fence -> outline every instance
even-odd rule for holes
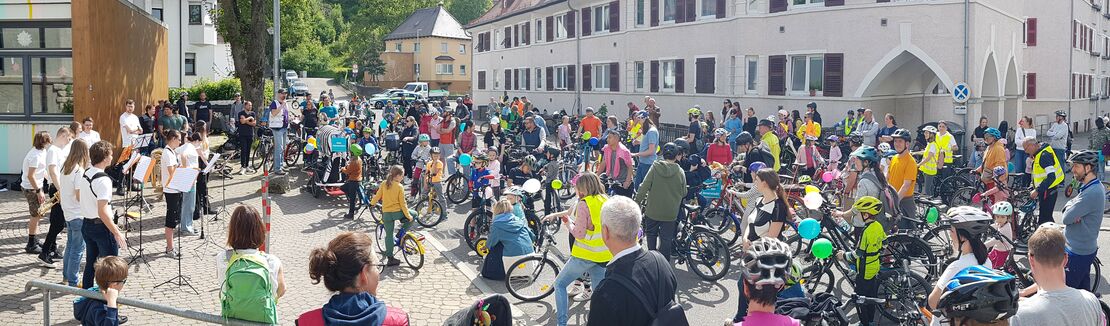
[[[250,326],[267,325],[234,319],[228,319],[221,316],[197,311],[189,310],[127,298],[119,297],[116,302],[120,305],[158,312],[159,313],[173,315],[187,319],[216,324],[239,326]],[[26,284],[25,291],[29,292],[36,288],[41,289],[43,293],[43,325],[51,325],[51,301],[54,293],[59,293],[65,295],[74,295],[97,300],[105,300],[101,292],[95,292],[84,289],[36,280],[32,280]]]

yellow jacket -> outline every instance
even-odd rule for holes
[[[382,203],[382,213],[403,212],[407,218],[412,219],[412,217],[407,207],[403,186],[399,184],[388,186],[389,181],[384,181],[379,187],[370,202],[370,206],[377,204],[380,200]]]

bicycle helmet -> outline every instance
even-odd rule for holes
[[[738,134],[734,142],[738,145],[745,145],[754,143],[754,139],[752,135],[748,132],[745,131]]]
[[[683,152],[687,151],[690,147],[690,144],[683,138],[678,138],[673,141],[673,145],[674,144],[678,146],[680,151]]]
[[[681,147],[675,144],[677,143],[672,142],[668,142],[662,146],[661,153],[665,159],[675,159],[683,149],[679,148]]]
[[[862,213],[866,213],[872,215],[877,215],[881,212],[883,208],[883,204],[878,198],[871,196],[863,196],[858,199],[854,202],[852,207],[858,211]]]
[[[781,241],[773,238],[761,238],[751,243],[749,249],[743,253],[741,260],[742,276],[745,282],[754,285],[756,289],[761,289],[765,285],[769,285],[775,288],[785,285],[789,271],[791,259],[789,247]]]
[[[908,129],[900,128],[896,130],[895,130],[893,134],[891,135],[894,139],[898,139],[900,138],[908,142],[912,140],[912,138],[911,134]],[[935,127],[933,130],[935,131]]]
[[[984,130],[984,135],[988,135],[994,137],[996,140],[1001,138],[1001,133],[998,129],[991,127],[989,127]]]
[[[879,163],[880,160],[877,152],[875,148],[867,145],[862,145],[850,154],[852,157],[856,157],[862,160],[869,161],[873,163]]]
[[[839,142],[839,137],[835,135],[832,135],[827,138],[828,141],[836,142]]]
[[[527,166],[531,168],[535,168],[536,166],[536,158],[532,156],[526,156],[522,161],[522,166]]]
[[[524,191],[523,187],[517,186],[513,186],[508,188],[505,192],[505,194],[510,195],[514,195],[519,197],[523,197]]]
[[[1007,171],[1006,167],[1001,166],[997,166],[992,169],[992,170],[994,177],[999,177],[1006,174],[1008,172]]]
[[[1003,215],[1008,216],[1013,214],[1013,208],[1012,204],[1007,201],[1002,201],[995,203],[992,207],[992,213],[995,215]]]
[[[803,175],[798,177],[798,183],[801,184],[807,184],[811,182],[813,178],[808,175]]]
[[[762,169],[767,168],[767,165],[763,162],[758,161],[751,163],[749,166],[749,171],[752,172],[758,171]]]
[[[959,272],[948,282],[937,306],[947,318],[967,318],[981,322],[987,323],[1008,318],[1016,313],[1018,306],[1018,291],[1015,277],[1004,272],[992,269],[979,265],[974,265]]]
[[[430,136],[427,134],[420,134],[418,137],[418,141],[421,142],[426,142],[430,141]]]
[[[1064,111],[1062,110],[1059,110],[1055,111],[1055,113],[1056,116],[1064,117],[1066,118],[1068,114]]]
[[[713,133],[715,137],[718,137],[728,135],[728,131],[723,128],[716,128]],[[749,136],[750,138],[750,133]]]
[[[863,143],[863,137],[862,133],[858,132],[853,132],[849,135],[848,139],[851,144],[860,145],[864,144]]]
[[[361,156],[363,152],[361,146],[356,143],[351,143],[353,144],[350,144],[348,149],[350,153],[354,156]]]
[[[641,120],[647,119],[649,116],[649,112],[645,111],[647,110],[642,110],[637,112],[636,111],[635,117]]]
[[[882,142],[884,143],[879,143],[877,146],[877,150],[880,152],[886,153],[887,152],[892,150],[892,149],[889,143]]]
[[[807,108],[811,108],[815,109],[817,108],[817,104],[814,102],[809,102],[806,106]]]
[[[430,150],[430,154],[440,154],[441,152],[441,151],[439,147],[431,147]]]
[[[373,131],[372,127],[366,127],[361,130],[365,133],[373,133]]]
[[[696,108],[691,108],[687,110],[688,115],[696,116],[700,116],[701,115],[701,111],[700,109],[695,107]]]
[[[960,206],[949,209],[946,215],[946,222],[957,230],[964,230],[968,232],[971,237],[976,237],[990,229],[993,219],[991,215],[979,208],[968,206]]]
[[[934,134],[938,133],[938,129],[934,126],[926,126],[921,129],[925,132],[929,132]]]
[[[768,119],[762,119],[758,122],[758,126],[773,127],[775,123]]]
[[[1097,165],[1099,160],[1098,157],[1098,152],[1091,150],[1084,150],[1068,158],[1068,163],[1074,164]]]

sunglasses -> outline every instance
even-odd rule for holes
[[[110,281],[109,284],[119,283],[120,284],[126,284],[127,280],[125,279],[117,281]]]

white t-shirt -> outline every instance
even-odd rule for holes
[[[90,147],[97,142],[101,140],[100,134],[94,130],[84,131],[78,134],[78,138],[84,140]]]
[[[177,149],[177,153],[179,153],[183,158],[184,162],[184,166],[190,168],[199,168],[199,155],[195,146],[191,143],[185,143]]]
[[[948,265],[938,279],[934,287],[942,290],[946,288],[948,282],[957,274],[961,271],[967,268],[975,265],[979,265],[973,253],[968,253],[962,255],[955,261]],[[932,321],[931,326],[947,325],[947,319],[941,315],[937,315]],[[986,260],[986,262],[982,265],[988,268],[993,268],[992,264],[990,260]]]
[[[22,174],[21,181],[21,187],[24,189],[34,189],[28,177],[28,172],[30,168],[35,168],[36,170],[34,174],[30,177],[34,179],[39,187],[43,187],[43,183],[46,173],[46,167],[47,167],[45,158],[46,154],[44,150],[36,149],[32,148],[27,154],[23,160],[21,170]]]
[[[233,250],[240,254],[254,254],[259,253],[258,250],[250,249],[236,250],[232,249],[227,251],[223,251],[216,255],[217,283],[223,285],[225,279],[229,261],[228,261]],[[282,263],[277,256],[263,252],[259,254],[266,260],[272,286],[272,292],[276,297],[278,287],[277,283],[278,279],[278,274],[282,267]]]
[[[83,217],[80,204],[78,200],[77,193],[79,191],[77,187],[78,179],[83,179],[84,170],[80,166],[76,166],[70,174],[60,175],[59,186],[58,185],[60,202],[64,215],[65,221],[71,221]]]
[[[1011,326],[1042,325],[1067,326],[1094,325],[1106,325],[1106,317],[1101,309],[1098,299],[1092,293],[1072,288],[1065,288],[1052,291],[1040,291],[1032,297],[1020,301],[1016,315],[1010,318],[1009,322]]]
[[[94,167],[90,167],[76,182],[78,190],[82,199],[80,202],[81,213],[83,217],[90,219],[99,218],[97,207],[97,202],[101,200],[108,201],[108,211],[112,212],[111,202],[112,190],[112,182],[110,177],[103,177],[93,180],[91,185],[86,178],[91,179],[97,172],[104,172],[104,170]]]
[[[134,135],[127,132],[127,127],[136,130],[141,130],[141,127],[139,119],[134,113],[124,112],[120,117],[119,121],[120,129],[120,133],[122,141],[122,146],[125,147],[130,146]]]
[[[53,171],[60,179],[61,175],[60,170],[70,151],[72,141],[59,148],[57,144],[49,146],[45,157],[45,161],[47,166],[47,171]],[[46,177],[49,178],[49,172]]]
[[[165,147],[161,157],[160,171],[162,176],[163,188],[163,193],[179,193],[181,192],[167,187],[169,183],[171,174],[170,175],[169,167],[179,167],[180,163],[176,152],[168,147]],[[182,147],[178,147],[179,152]]]

